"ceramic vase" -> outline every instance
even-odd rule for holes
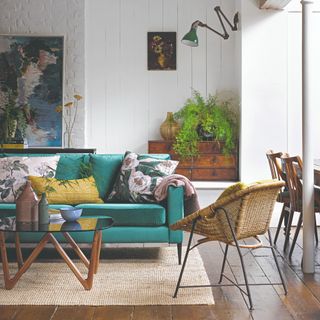
[[[161,125],[160,128],[160,133],[163,139],[166,140],[173,140],[177,134],[180,128],[179,124],[174,120],[172,112],[167,112],[167,116],[165,120]]]
[[[49,214],[48,209],[49,211],[48,202],[46,197],[46,193],[42,193],[42,196],[38,206],[39,214],[39,224],[48,224],[49,222]]]
[[[19,222],[23,223],[28,222],[38,222],[38,199],[32,188],[31,183],[30,181],[27,181],[23,190],[16,200],[16,221]]]

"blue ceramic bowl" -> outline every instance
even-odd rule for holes
[[[63,219],[69,222],[71,222],[75,221],[80,217],[82,213],[82,209],[70,208],[63,208],[59,210]]]
[[[61,227],[61,231],[77,231],[82,230],[80,223],[76,222],[77,221],[71,222],[66,221],[66,222],[63,223]]]

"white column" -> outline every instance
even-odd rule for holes
[[[302,119],[302,124],[303,130],[302,134],[303,150],[303,273],[314,273],[315,269],[314,262],[314,171],[313,160],[314,154],[312,144],[312,128],[313,124],[311,103],[310,101],[311,97],[310,88],[311,48],[309,38],[310,38],[311,30],[312,7],[313,1],[305,0],[301,0],[302,8]]]

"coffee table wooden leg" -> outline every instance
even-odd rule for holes
[[[84,254],[79,247],[72,237],[71,237],[69,233],[65,232],[63,232],[63,234],[65,238],[69,243],[78,256],[80,258],[87,268],[89,268],[90,263],[86,256]]]
[[[98,255],[99,241],[99,233],[101,233],[101,231],[95,231],[93,240],[92,245],[91,255],[88,273],[87,277],[85,280],[80,272],[76,266],[56,239],[52,234],[48,234],[50,238],[50,240],[60,255],[64,260],[68,266],[75,275],[76,277],[86,290],[90,290],[92,287],[93,281],[93,277],[97,262]]]
[[[97,259],[94,272],[96,274],[98,270],[100,259],[101,250],[102,242],[102,232],[101,230],[96,232],[100,233],[99,234],[98,242],[98,246]]]
[[[20,242],[19,232],[16,232],[15,235],[15,242],[16,256],[19,270],[22,267],[23,263],[23,258],[21,249]]]
[[[0,244],[2,263],[4,276],[5,288],[8,289],[12,289],[20,278],[29,268],[33,262],[38,256],[43,249],[50,238],[50,234],[49,233],[44,236],[39,243],[32,252],[31,254],[23,264],[16,274],[11,278],[10,276],[9,267],[5,242],[5,238],[4,233],[3,231],[0,231]]]

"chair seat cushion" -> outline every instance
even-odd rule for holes
[[[158,226],[166,224],[166,212],[165,208],[160,205],[156,204],[124,204],[107,203],[103,204],[81,204],[75,207],[84,209],[83,210],[82,216],[109,216],[113,218],[115,222],[115,225],[122,226]]]

